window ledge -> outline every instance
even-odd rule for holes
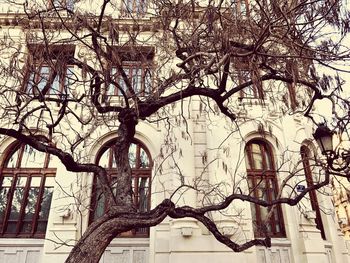
[[[280,246],[290,247],[291,245],[291,241],[287,238],[272,238],[271,240],[272,246],[277,246],[282,247]]]
[[[148,241],[151,239],[147,238],[141,238],[133,237],[135,238],[130,238],[120,237],[122,238],[117,238],[113,239],[109,246],[110,247],[121,247],[119,246],[128,247],[133,247],[138,246],[142,247],[144,246],[148,246],[150,242]]]
[[[43,247],[44,245],[45,239],[41,239],[25,238],[0,238],[0,247],[16,247],[20,246],[25,247]]]

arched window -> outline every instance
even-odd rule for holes
[[[129,160],[132,171],[132,180],[133,198],[136,208],[141,212],[147,212],[150,208],[151,174],[152,164],[152,160],[149,152],[144,145],[137,141],[135,141],[130,145],[129,152]],[[116,169],[116,164],[114,156],[114,142],[112,142],[103,147],[98,156],[97,163],[103,167],[106,168],[111,186],[113,189],[114,180],[118,175]],[[98,181],[95,176],[94,181],[92,199],[90,213],[90,223],[104,214],[107,209],[107,206]],[[136,237],[147,237],[149,234],[149,228],[138,228],[122,234],[121,236]]]
[[[45,238],[45,236],[55,180],[56,168],[49,168],[49,164],[50,158],[49,154],[40,152],[35,150],[29,145],[17,143],[8,153],[3,162],[0,171],[0,237],[7,237]]]
[[[266,142],[258,140],[252,140],[246,145],[245,152],[248,182],[251,195],[262,200],[270,201],[276,198],[278,190],[273,158],[271,150]],[[268,235],[272,237],[285,237],[285,232],[281,207],[280,204],[274,207],[271,215],[268,220],[269,208],[257,205],[258,204],[251,204],[254,232],[256,237],[261,237]]]
[[[300,147],[300,151],[303,164],[304,171],[306,179],[307,186],[309,187],[313,185],[314,185],[314,183],[310,161],[312,156],[310,151],[309,148],[304,145]],[[309,193],[311,205],[312,210],[315,211],[316,215],[315,221],[317,229],[319,229],[321,233],[322,238],[325,240],[326,238],[325,234],[322,220],[318,202],[317,195],[315,190],[313,190],[309,192]]]

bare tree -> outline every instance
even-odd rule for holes
[[[193,99],[201,100],[207,118],[218,115],[223,116],[237,128],[245,120],[240,111],[242,98],[250,96],[258,103],[273,102],[287,114],[298,113],[317,122],[313,109],[314,102],[326,98],[335,102],[341,100],[349,110],[349,102],[341,96],[343,81],[338,77],[318,73],[320,67],[326,67],[335,74],[339,71],[336,63],[347,63],[350,56],[348,46],[343,44],[349,29],[349,16],[345,1],[302,1],[256,0],[248,5],[246,1],[210,1],[206,3],[158,0],[149,2],[147,11],[143,1],[136,1],[131,9],[125,1],[122,8],[113,1],[105,0],[93,11],[87,11],[83,1],[77,1],[75,7],[53,1],[47,7],[38,3],[10,1],[12,5],[21,9],[19,15],[8,14],[1,41],[1,65],[0,112],[3,119],[0,134],[9,136],[38,150],[57,157],[68,171],[96,176],[98,185],[108,208],[104,214],[89,225],[71,252],[66,262],[98,262],[111,240],[123,232],[157,225],[167,217],[176,218],[190,217],[201,222],[219,242],[238,252],[255,245],[271,246],[270,237],[252,239],[242,244],[236,243],[220,232],[210,214],[216,211],[223,211],[238,199],[272,209],[280,204],[296,205],[309,192],[329,184],[329,173],[323,174],[318,181],[297,192],[295,188],[298,180],[297,171],[291,171],[275,200],[263,200],[253,195],[254,188],[244,192],[237,184],[227,195],[212,200],[211,194],[220,194],[220,186],[204,186],[205,181],[189,186],[183,182],[175,192],[181,192],[183,188],[193,188],[212,201],[203,203],[203,207],[177,206],[172,198],[177,194],[172,194],[149,211],[140,211],[133,200],[132,173],[129,161],[129,149],[134,140],[137,125],[142,122],[151,122],[168,127],[169,133],[179,121],[186,124],[186,112]],[[93,132],[102,126],[118,133],[113,150],[118,175],[111,185],[107,170],[98,164],[90,163],[83,153],[84,146],[94,143]],[[290,187],[289,195],[283,193],[283,187]],[[164,154],[160,154],[160,159],[169,158]],[[115,13],[120,14],[122,18],[116,18]],[[203,162],[208,163],[204,154]],[[79,74],[71,68],[79,69]]]

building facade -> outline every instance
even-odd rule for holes
[[[166,122],[147,120],[138,123],[135,138],[129,150],[129,158],[132,174],[135,207],[140,211],[148,211],[169,196],[178,205],[189,205],[195,207],[219,202],[233,191],[239,191],[261,199],[270,201],[283,196],[293,197],[307,187],[323,180],[326,175],[317,164],[317,149],[312,139],[312,124],[300,114],[285,114],[298,107],[298,102],[308,95],[297,93],[294,84],[282,86],[287,95],[264,91],[267,86],[273,90],[280,88],[280,84],[272,82],[261,84],[255,82],[234,96],[231,102],[238,119],[236,123],[215,113],[210,103],[198,96],[184,100],[164,112],[173,116]],[[256,246],[237,254],[217,241],[202,224],[193,219],[167,219],[153,228],[136,228],[115,238],[105,251],[100,262],[158,263],[193,262],[284,262],[293,263],[304,262],[341,263],[350,262],[349,251],[332,204],[332,188],[326,187],[308,193],[297,206],[277,205],[270,209],[249,202],[237,201],[222,212],[209,214],[224,235],[239,243],[258,237],[272,236],[272,248]],[[38,151],[3,134],[0,139],[0,262],[36,263],[64,262],[72,248],[89,224],[108,210],[99,185],[92,173],[70,173],[56,157]],[[40,93],[51,98],[62,94],[75,97],[82,93],[89,79],[83,69],[69,63],[76,58],[92,59],[83,44],[62,44],[58,40],[43,53],[43,42],[32,37],[36,34],[41,41],[43,36],[39,25],[29,19],[13,5],[4,3],[0,21],[3,30],[2,37],[20,44],[19,62],[29,61],[20,85],[24,94]],[[151,18],[145,18],[145,1],[125,1],[113,25],[106,34],[107,41],[119,48],[119,55],[124,60],[123,69],[132,81],[133,88],[143,97],[150,93],[153,85],[152,72],[161,62],[161,52],[154,47],[156,40],[147,40],[159,29]],[[94,122],[93,129],[84,143],[76,148],[76,158],[105,167],[113,189],[115,176],[114,145],[116,141],[118,122],[110,116],[85,121]],[[103,105],[120,103],[120,89],[110,83],[100,100]],[[237,77],[239,83],[256,78],[254,72],[242,62]],[[61,127],[60,132],[70,138],[79,136],[74,127],[80,124],[73,121]],[[129,32],[135,32],[136,41],[148,41],[144,47],[136,49],[122,43],[131,37]],[[111,73],[120,86],[126,85],[118,74],[116,66],[110,65]],[[64,2],[68,10],[88,8],[82,3]],[[237,6],[246,16],[249,12],[248,1],[238,1]],[[55,16],[47,18],[52,33],[60,21]],[[8,128],[13,120],[12,115],[0,124]],[[13,50],[8,46],[0,56],[12,55]],[[78,106],[83,121],[88,109]],[[60,109],[53,100],[49,105],[57,113]],[[61,2],[52,1],[50,8],[62,6]],[[64,39],[67,33],[63,29],[57,38]],[[144,17],[136,21],[132,15]],[[78,87],[66,90],[69,85]],[[47,63],[48,56],[53,65]],[[42,124],[32,128],[40,129]],[[36,105],[28,105],[31,110]],[[69,13],[63,17],[69,19]]]

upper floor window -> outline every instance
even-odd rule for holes
[[[132,89],[136,95],[141,96],[145,96],[150,93],[152,89],[152,85],[151,68],[149,63],[143,63],[140,61],[125,61],[122,66],[125,73],[131,85]],[[127,95],[129,92],[125,81],[121,75],[118,71],[117,68],[112,66],[111,71],[111,76],[114,81],[119,84],[119,88],[117,85],[112,84],[111,83],[107,89],[106,95],[109,96],[118,95],[122,95],[121,89],[125,91]]]
[[[275,200],[277,198],[278,188],[272,152],[268,144],[263,141],[257,140],[252,140],[246,145],[245,152],[248,182],[250,193],[255,197],[262,200],[269,201]],[[265,207],[252,203],[251,206],[254,231],[256,237],[263,237],[267,235],[274,237],[285,237],[285,232],[281,207],[280,205],[273,207]]]
[[[7,155],[0,171],[0,237],[7,237],[44,238],[46,231],[50,209],[53,190],[55,179],[56,169],[49,167],[50,158],[49,154],[36,151],[31,146],[24,144],[18,144],[11,149]]]
[[[252,82],[250,85],[244,88],[240,91],[240,98],[262,99],[264,99],[264,94],[263,92],[262,83],[257,73],[253,72],[252,70],[243,67],[243,68],[237,70],[238,77],[238,81],[239,85],[244,84],[248,82]]]
[[[74,50],[70,47],[53,47],[48,50],[43,52],[43,45],[29,47],[33,55],[29,59],[27,71],[26,91],[28,94],[39,95],[67,95],[71,93],[71,87],[75,78],[74,71],[74,67],[70,64],[71,60],[74,56]]]
[[[242,16],[243,17],[247,17],[249,14],[249,0],[231,0],[231,5],[233,9],[234,15]]]
[[[130,145],[129,152],[129,162],[132,169],[132,184],[134,205],[139,212],[144,212],[149,211],[150,207],[151,179],[152,162],[151,157],[147,149],[140,142],[136,141]],[[115,182],[115,180],[118,175],[116,169],[116,164],[114,156],[115,154],[115,148],[112,142],[103,147],[97,159],[99,165],[106,168],[112,189]],[[90,212],[90,222],[102,216],[108,208],[98,181],[95,176],[93,185],[92,198]],[[124,233],[119,236],[138,237],[147,237],[149,234],[149,228],[137,228]]]
[[[310,161],[312,156],[310,151],[309,148],[304,145],[300,147],[300,152],[303,164],[304,171],[306,179],[307,187],[313,186],[314,182],[311,164]],[[317,229],[319,229],[321,233],[322,238],[326,241],[326,237],[324,229],[320,210],[316,190],[313,190],[309,192],[309,193],[311,205],[312,210],[315,211],[316,216],[315,221]]]
[[[69,11],[73,11],[74,7],[74,4],[75,0],[49,0],[49,4],[48,6],[49,8],[68,9]]]
[[[291,82],[287,82],[287,87],[289,95],[290,101],[290,105],[292,110],[296,110],[295,109],[298,105],[298,103],[296,95],[296,88],[297,88],[296,84],[296,80],[298,77],[298,72],[297,65],[292,61],[290,60],[286,62],[286,76],[293,79],[293,81]]]
[[[111,60],[108,73],[110,77],[110,84],[106,88],[104,101],[107,102],[111,96],[121,96],[124,92],[129,98],[134,92],[136,96],[146,96],[153,92],[152,73],[152,64],[154,56],[154,48],[143,46],[125,46],[121,47],[115,46],[116,47],[111,47],[109,51],[112,59]],[[120,61],[121,65],[121,70],[118,69],[117,64],[112,63],[115,60]],[[131,85],[128,88],[126,80]],[[125,72],[125,77],[121,74]]]
[[[140,17],[144,16],[147,10],[147,1],[145,0],[123,0],[122,2],[123,6],[122,7],[122,11],[124,16],[136,16]]]

